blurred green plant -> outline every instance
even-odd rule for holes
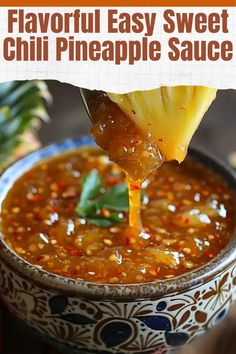
[[[49,119],[46,107],[46,103],[50,103],[52,99],[51,95],[45,82],[37,80],[33,80],[29,81],[13,81],[0,84],[0,163],[1,167],[5,166],[10,157],[23,141],[24,133],[31,131],[35,131],[39,126],[41,121],[47,122]]]

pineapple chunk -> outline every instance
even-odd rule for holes
[[[181,253],[176,252],[158,248],[150,247],[149,246],[146,250],[147,255],[148,255],[154,258],[156,263],[160,265],[165,265],[171,268],[175,268],[180,262],[180,260],[183,256],[183,254]]]
[[[216,89],[199,86],[177,86],[173,87],[162,87],[148,91],[138,91],[125,94],[116,94],[108,93],[108,97],[119,106],[122,111],[141,129],[151,134],[158,146],[165,160],[176,160],[181,163],[186,156],[189,143],[194,133],[198,127],[205,113],[216,96]]]

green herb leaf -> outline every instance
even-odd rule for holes
[[[90,222],[91,223],[95,224],[96,226],[103,227],[109,227],[113,225],[115,223],[122,223],[122,219],[124,219],[119,216],[119,213],[115,213],[107,217],[102,217],[97,216],[93,217],[86,217],[86,220]]]
[[[89,174],[85,175],[82,181],[82,190],[79,203],[76,208],[76,212],[81,216],[86,216],[87,214],[91,214],[96,212],[97,208],[94,203],[94,202],[90,201],[100,194],[102,186],[102,180],[99,174],[96,170],[92,170]]]
[[[118,184],[108,189],[106,193],[98,199],[97,198],[96,203],[97,207],[102,208],[119,211],[127,211],[129,207],[128,193],[128,189],[127,184],[123,183],[122,184]]]
[[[101,209],[106,208],[104,209],[119,211],[127,211],[129,206],[128,195],[128,189],[127,184],[123,183],[115,185],[102,194],[103,181],[99,173],[95,169],[82,178],[82,191],[80,196],[80,200],[76,208],[76,211],[79,216],[84,217],[87,221],[96,225],[100,227],[109,227],[115,223],[121,223],[123,219],[123,215],[120,213],[115,213],[105,216],[101,213]]]

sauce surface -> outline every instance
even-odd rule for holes
[[[234,200],[228,187],[218,175],[198,162],[187,160],[180,165],[171,162],[164,164],[143,183],[143,198],[141,212],[143,231],[138,234],[128,223],[128,211],[120,212],[121,223],[116,223],[106,227],[98,227],[76,213],[76,207],[80,199],[82,182],[85,175],[95,169],[100,175],[103,181],[102,195],[110,189],[126,181],[125,173],[116,165],[108,161],[107,157],[98,149],[89,148],[70,152],[40,163],[17,180],[4,201],[1,213],[1,228],[6,241],[22,258],[50,272],[68,277],[102,283],[139,283],[171,278],[199,267],[210,261],[225,247],[232,235],[235,215]],[[110,209],[102,208],[99,216],[109,217],[111,213]]]

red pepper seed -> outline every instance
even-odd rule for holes
[[[71,251],[75,249],[73,246],[69,245],[65,247],[67,248],[66,249],[69,251]]]
[[[36,260],[39,262],[43,260],[44,258],[45,260],[45,256],[44,255],[40,255],[39,258],[38,256]]]
[[[141,187],[140,186],[135,184],[131,184],[130,186],[130,190],[132,191],[136,191],[141,190]]]
[[[83,254],[84,253],[80,250],[74,249],[70,251],[71,255],[74,256],[82,256]]]

